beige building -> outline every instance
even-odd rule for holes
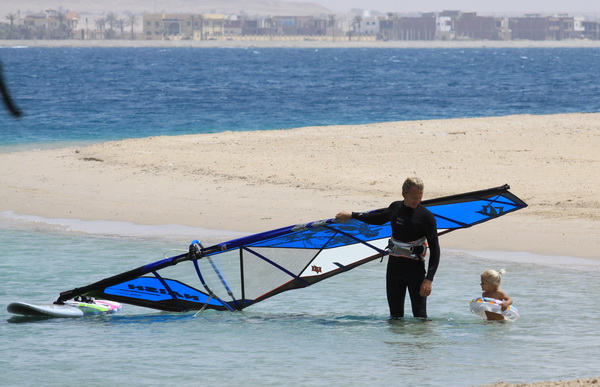
[[[144,39],[149,40],[202,40],[223,39],[224,34],[225,16],[220,14],[144,14],[143,19],[143,31]]]
[[[54,10],[47,10],[42,13],[28,15],[23,18],[23,24],[37,33],[37,37],[44,38],[72,38],[75,30],[79,21],[79,15],[75,12],[67,12],[65,13]]]

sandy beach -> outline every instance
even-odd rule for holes
[[[156,137],[118,141],[85,146],[0,154],[3,171],[0,177],[0,211],[54,218],[127,221],[147,225],[174,224],[211,229],[253,233],[294,224],[333,217],[340,210],[364,211],[383,207],[400,198],[401,184],[405,177],[416,174],[426,181],[425,199],[509,184],[512,192],[528,203],[529,208],[473,228],[455,232],[443,237],[441,247],[449,249],[518,252],[600,259],[600,200],[596,197],[600,189],[600,113],[539,116],[529,115],[467,119],[394,122],[365,125],[314,127],[281,130]]]

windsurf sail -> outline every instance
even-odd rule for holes
[[[168,311],[181,311],[209,309],[224,310],[240,310],[287,290],[306,287],[325,279],[387,255],[386,247],[391,234],[390,224],[370,225],[356,220],[340,223],[333,218],[273,230],[206,247],[195,241],[190,245],[187,253],[164,259],[102,280],[92,284],[60,293],[57,304],[78,296],[93,297]],[[436,216],[439,235],[459,229],[467,228],[524,208],[528,205],[511,193],[508,185],[494,188],[433,199],[421,202]]]

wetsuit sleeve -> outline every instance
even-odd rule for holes
[[[426,277],[426,279],[433,281],[433,279],[437,270],[440,260],[441,251],[438,238],[436,221],[434,216],[430,214],[431,215],[428,219],[427,224],[427,232],[426,236],[430,251],[429,262]]]
[[[377,210],[369,212],[365,212],[361,213],[357,212],[352,212],[352,219],[356,219],[360,221],[364,222],[368,224],[378,225],[382,225],[386,223],[390,220],[389,209],[380,209],[382,210]]]

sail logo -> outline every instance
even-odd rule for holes
[[[322,273],[322,267],[314,265],[312,265],[311,268],[312,271],[318,274]]]
[[[497,217],[503,214],[504,210],[504,207],[494,207],[490,204],[482,206],[482,210],[478,211],[477,212],[477,213],[490,217]]]
[[[109,287],[104,290],[105,293],[125,297],[157,301],[167,300],[176,298],[178,299],[198,302],[202,302],[207,298],[204,294],[184,285],[175,282],[169,281],[169,289],[165,288],[158,280],[149,278],[139,278],[135,280]]]

